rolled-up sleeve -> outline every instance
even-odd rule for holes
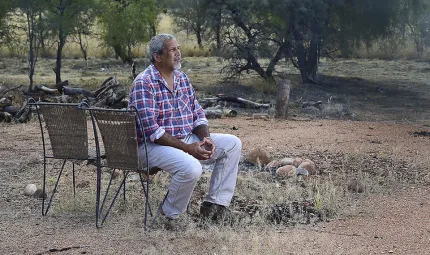
[[[142,135],[142,139],[149,138],[153,142],[161,137],[165,133],[165,129],[159,126],[156,120],[157,120],[159,109],[155,99],[154,98],[155,96],[151,89],[151,82],[143,79],[136,79],[132,88],[130,95],[130,105],[134,105],[138,111],[143,123],[143,135],[139,126],[138,128],[138,132],[140,131]]]

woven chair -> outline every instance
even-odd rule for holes
[[[85,112],[78,109],[78,104],[50,103],[36,102],[30,98],[29,105],[35,106],[40,126],[41,132],[43,151],[43,168],[42,211],[42,215],[46,215],[50,209],[52,201],[57,190],[58,185],[67,161],[72,162],[72,171],[73,193],[76,194],[75,183],[75,164],[77,161],[90,160],[95,160],[95,155],[90,155],[88,144],[87,121]],[[47,170],[48,162],[52,160],[61,160],[61,168],[59,169],[56,181],[47,202],[46,189],[48,171]],[[53,169],[55,169],[53,164]]]
[[[142,126],[142,122],[136,109],[124,110],[105,109],[95,108],[87,108],[91,115],[95,132],[97,153],[97,207],[96,211],[97,217],[97,227],[101,227],[104,223],[119,193],[123,190],[124,201],[126,197],[126,179],[129,172],[135,172],[139,174],[140,180],[145,196],[145,205],[144,226],[146,229],[148,213],[152,216],[152,212],[149,203],[149,176],[153,174],[150,170],[147,163],[139,159],[136,125]],[[111,186],[114,175],[115,169],[121,169],[124,173],[122,180],[111,199],[110,205],[105,205]],[[110,168],[114,170],[111,173],[110,179],[104,195],[103,200],[101,200],[101,192],[102,168]],[[101,147],[105,149],[105,159],[101,161],[100,154]]]

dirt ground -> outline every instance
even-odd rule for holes
[[[337,217],[328,222],[320,223],[314,226],[302,225],[287,228],[245,229],[239,231],[228,229],[195,230],[182,233],[169,233],[165,231],[142,232],[140,214],[126,214],[111,218],[103,229],[96,229],[94,225],[94,216],[91,210],[77,211],[55,211],[43,217],[40,214],[40,200],[26,197],[22,194],[26,184],[30,182],[40,183],[40,164],[32,164],[40,160],[40,150],[39,131],[36,121],[25,125],[1,125],[0,131],[3,145],[0,151],[1,179],[0,249],[2,254],[115,254],[120,252],[126,254],[273,254],[379,254],[383,253],[404,254],[430,254],[430,196],[428,184],[406,185],[387,194],[369,194],[351,202],[349,206]],[[218,132],[230,131],[242,139],[245,151],[250,150],[257,144],[271,152],[284,151],[290,155],[299,154],[304,150],[311,151],[324,151],[328,154],[341,152],[348,153],[384,153],[391,154],[399,149],[401,155],[407,159],[428,164],[430,147],[428,138],[411,136],[411,132],[425,128],[422,124],[401,124],[329,120],[301,121],[250,120],[246,117],[213,120],[213,131]],[[372,144],[372,140],[382,141]],[[218,231],[226,232],[221,235]]]
[[[210,120],[212,132],[221,132],[235,134],[242,140],[244,154],[258,147],[262,148],[275,158],[307,155],[315,161],[320,171],[318,176],[338,178],[349,171],[364,174],[366,191],[361,194],[349,194],[346,202],[336,216],[316,224],[297,224],[293,226],[254,226],[235,228],[212,226],[206,229],[191,226],[183,232],[172,232],[161,230],[146,232],[142,229],[142,213],[134,211],[116,214],[110,217],[104,228],[96,229],[93,205],[85,206],[80,205],[80,196],[64,207],[58,202],[47,216],[41,216],[40,200],[22,195],[24,188],[29,182],[41,186],[42,154],[38,123],[34,120],[26,124],[0,124],[0,181],[0,254],[235,254],[430,254],[430,138],[424,135],[430,132],[429,85],[424,76],[414,83],[401,81],[393,88],[391,80],[368,74],[375,71],[368,66],[387,66],[379,62],[360,63],[347,61],[343,65],[348,67],[355,78],[334,77],[326,79],[325,84],[294,91],[293,100],[304,97],[308,100],[339,98],[349,105],[347,114],[338,119],[328,119],[313,116],[301,111],[300,107],[292,110],[292,114],[288,120],[255,120],[250,117],[251,112],[240,112],[239,117]],[[89,172],[78,174],[77,179],[94,178],[94,169],[88,166]],[[236,91],[238,96],[257,97],[245,87]],[[207,91],[214,93],[234,91],[224,87],[214,87]],[[415,63],[398,66],[414,68]],[[343,82],[348,82],[354,86],[342,87]],[[334,71],[325,70],[325,74],[332,75]],[[362,69],[369,70],[364,75]],[[267,98],[274,99],[270,93]],[[201,90],[206,90],[197,83]]]

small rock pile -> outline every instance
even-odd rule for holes
[[[269,154],[264,150],[260,148],[257,148],[244,156],[245,160],[246,161],[254,165],[264,166],[264,170],[271,173],[276,174],[277,177],[284,178],[292,177],[297,175],[301,175],[305,176],[317,174],[317,169],[315,164],[311,159],[297,157],[293,158],[286,157],[279,160],[271,160]]]

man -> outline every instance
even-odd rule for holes
[[[210,163],[215,162],[210,182],[210,187],[200,210],[201,214],[205,217],[215,218],[227,211],[235,189],[238,167],[242,144],[238,138],[232,135],[224,134],[210,134],[204,111],[197,101],[195,92],[186,74],[180,71],[181,63],[180,47],[174,37],[168,34],[159,34],[151,39],[149,49],[151,60],[151,65],[136,77],[131,88],[129,105],[136,106],[143,121],[144,128],[137,127],[137,131],[140,148],[140,157],[146,160],[146,153],[142,145],[145,138],[147,142],[147,151],[150,168],[157,167],[169,173],[172,177],[167,198],[162,207],[162,214],[168,219],[177,219],[186,209],[196,183],[202,172],[201,160]]]

